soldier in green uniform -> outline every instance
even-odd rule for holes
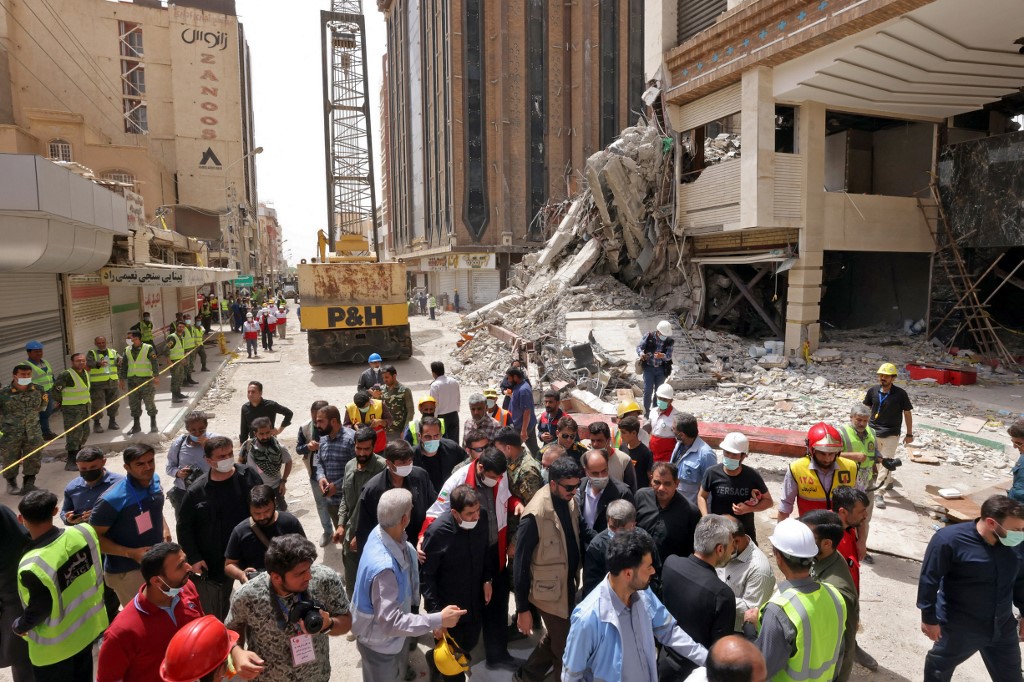
[[[86,365],[86,356],[82,353],[76,353],[71,356],[71,367],[57,375],[51,396],[55,406],[62,405],[64,420],[66,455],[65,471],[77,471],[76,457],[78,452],[85,444],[90,433],[88,418],[91,412],[91,380]]]
[[[192,379],[192,370],[194,365],[195,349],[196,346],[195,337],[192,332],[192,325],[191,318],[182,315],[178,322],[185,324],[185,332],[180,336],[185,354],[185,358],[183,362],[184,370],[184,385],[196,385],[199,384]]]
[[[188,332],[183,322],[178,322],[176,329],[169,333],[166,339],[166,346],[168,357],[172,364],[171,375],[172,402],[180,402],[186,399],[181,390],[185,377],[185,352],[183,342],[183,337]]]
[[[150,433],[158,433],[156,420],[157,410],[155,403],[155,387],[159,385],[157,355],[152,345],[143,343],[140,332],[133,330],[131,334],[131,345],[126,348],[119,367],[119,377],[121,390],[140,388],[130,393],[129,398],[130,413],[133,419],[133,426],[128,435],[133,435],[141,432],[140,422],[142,411],[142,402],[145,401],[146,411],[150,418]]]
[[[207,366],[207,357],[204,342],[205,335],[204,328],[197,323],[190,328],[195,342],[195,355],[198,355],[200,361],[201,371],[205,372],[208,371]]]
[[[206,333],[210,333],[212,322],[213,308],[213,304],[210,297],[204,296],[198,315],[198,319],[201,323]],[[199,327],[199,323],[195,326]]]
[[[42,446],[43,442],[39,413],[44,410],[48,401],[47,394],[32,382],[33,370],[29,363],[20,363],[14,367],[11,384],[0,392],[0,429],[4,433],[0,439],[0,446],[8,494],[23,494],[35,489],[34,483],[41,464],[41,453],[37,452],[22,463],[24,477],[23,486],[19,492],[16,481],[19,465],[10,466],[28,453]]]
[[[130,330],[140,331],[143,343],[154,344],[153,325],[150,313],[144,311],[142,320],[134,325]]]
[[[390,365],[381,369],[381,379],[384,384],[381,398],[392,415],[392,420],[389,428],[386,433],[388,442],[401,439],[408,423],[414,416],[414,408],[412,392],[397,380],[397,371],[394,366]]]
[[[27,353],[27,364],[32,370],[32,383],[46,394],[52,389],[54,375],[51,365],[43,357],[43,346],[39,341],[33,340],[26,344],[25,349]],[[50,428],[49,421],[53,411],[53,405],[48,403],[38,415],[43,436],[47,440],[52,440],[57,438]]]
[[[117,371],[119,356],[116,350],[107,347],[106,337],[100,336],[94,339],[95,348],[89,350],[86,356],[86,363],[89,370],[91,385],[91,406],[94,413],[94,421],[93,432],[100,433],[105,431],[101,424],[102,411],[105,405],[108,419],[108,427],[112,430],[120,428],[116,421],[116,416],[119,410]]]

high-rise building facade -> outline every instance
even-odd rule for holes
[[[388,35],[387,158],[390,171],[387,202],[394,254],[407,262],[416,284],[443,296],[459,289],[462,301],[477,305],[493,299],[504,285],[507,268],[549,237],[535,216],[548,201],[564,199],[578,188],[587,156],[609,144],[643,109],[643,0],[601,0],[597,2],[556,3],[543,0],[378,0],[378,8],[385,14]]]

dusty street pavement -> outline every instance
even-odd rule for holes
[[[854,680],[920,680],[924,657],[931,644],[919,630],[919,613],[915,606],[919,562],[894,555],[919,553],[939,522],[915,511],[915,506],[927,510],[924,485],[941,472],[942,483],[970,487],[978,485],[980,472],[945,466],[941,469],[908,463],[898,471],[899,484],[886,510],[876,511],[871,534],[875,565],[862,567],[862,627],[859,643],[880,662],[880,670],[873,674],[855,665]],[[263,381],[265,397],[275,400],[295,411],[295,422],[280,436],[285,445],[293,450],[298,426],[308,418],[309,404],[322,398],[340,406],[351,400],[362,366],[309,367],[306,358],[305,335],[292,333],[287,340],[276,340],[274,353],[261,353],[259,360],[235,359],[218,375],[197,407],[210,414],[210,431],[236,438],[239,427],[239,414],[249,380]],[[455,350],[457,315],[445,312],[436,323],[419,316],[411,318],[415,351],[411,359],[398,363],[399,379],[419,396],[430,384],[429,363],[437,358],[448,363]],[[292,475],[287,497],[290,509],[303,523],[308,537],[315,540],[321,532],[306,477],[298,469]],[[355,644],[342,637],[332,639],[332,680],[344,681],[362,679]],[[781,493],[783,459],[756,455],[748,463],[762,470],[776,500]],[[72,475],[61,472],[59,463],[44,464],[39,483],[60,493]],[[954,680],[987,680],[980,657],[976,656],[959,668]],[[1003,406],[1011,393],[971,391],[974,400]],[[509,672],[492,672],[480,663],[473,668],[474,680],[511,680]],[[341,554],[334,546],[319,550],[324,563],[341,571]],[[419,679],[427,679],[422,651],[427,644],[425,640],[411,659]],[[533,639],[514,643],[510,648],[515,656],[525,658],[533,647]],[[761,539],[769,537],[773,521],[764,513],[759,518]],[[687,399],[687,408],[700,415],[707,403],[698,397]],[[166,439],[157,452],[158,472],[162,474],[166,460]],[[905,551],[877,550],[877,538],[898,549],[901,541]],[[477,386],[463,386],[463,411],[468,413],[466,398]],[[123,470],[115,453],[108,463],[114,471]],[[18,500],[0,494],[0,501],[14,507]],[[168,502],[164,514],[173,524],[173,511]],[[8,670],[0,671],[0,682],[11,680]],[[922,394],[915,402],[924,406],[928,398]]]

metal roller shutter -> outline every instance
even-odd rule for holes
[[[55,274],[12,273],[0,275],[0,291],[4,291],[4,324],[0,326],[0,383],[8,383],[14,365],[26,359],[24,347],[29,340],[39,340],[44,346],[44,357],[56,371],[63,370],[66,366],[59,276]]]
[[[466,306],[467,302],[471,297],[471,287],[470,283],[471,279],[469,270],[456,270],[456,281],[452,291],[450,293],[449,299],[453,304],[454,289],[458,289],[460,296],[460,306]]]
[[[68,276],[67,284],[71,300],[71,314],[69,335],[72,340],[71,347],[72,352],[85,352],[93,347],[95,337],[102,336],[111,341],[111,315],[109,293],[109,288],[101,284],[97,274]],[[113,348],[118,344],[112,343]]]
[[[440,271],[435,273],[436,286],[429,292],[433,294],[437,297],[439,306],[443,294],[447,293],[450,299],[453,295],[456,287],[456,272],[449,270],[447,271]]]
[[[696,34],[715,23],[719,15],[727,10],[727,0],[678,0],[677,29],[677,42],[682,43]]]
[[[497,270],[471,270],[471,302],[473,306],[482,306],[497,300],[500,290],[500,272]]]
[[[129,329],[141,319],[139,287],[114,286],[109,289],[109,297],[111,313],[111,327],[112,339],[108,339],[110,346],[122,351],[124,347],[124,340]]]

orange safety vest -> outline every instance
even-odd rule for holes
[[[505,427],[509,425],[511,420],[511,413],[498,406],[496,413],[492,417],[498,422],[500,426]]]
[[[856,484],[857,463],[839,456],[836,461],[836,467],[833,472],[832,485],[827,496],[819,477],[818,471],[810,468],[811,456],[805,456],[790,464],[790,472],[797,485],[797,505],[800,516],[814,509],[831,509],[831,492],[838,487],[852,487]]]

